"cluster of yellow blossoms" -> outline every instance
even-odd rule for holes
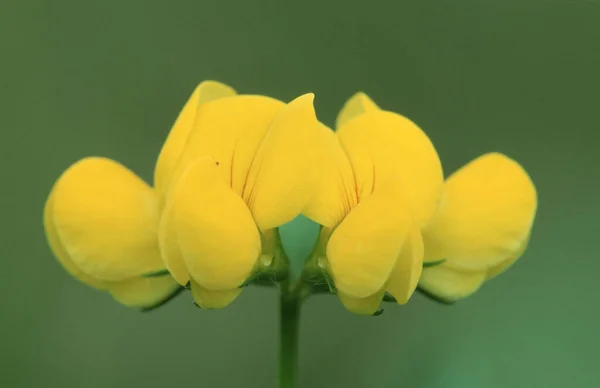
[[[538,201],[534,185],[519,163],[495,152],[477,158],[444,180],[441,164],[435,148],[423,131],[407,118],[380,108],[362,92],[347,101],[337,119],[335,132],[319,122],[314,111],[312,94],[303,95],[288,103],[259,95],[238,95],[231,87],[208,80],[198,86],[177,118],[157,160],[153,188],[117,162],[95,156],[78,161],[64,172],[50,192],[44,211],[44,224],[51,250],[69,273],[88,285],[109,292],[119,302],[135,308],[153,308],[185,288],[190,288],[198,306],[216,309],[230,304],[254,278],[285,279],[289,268],[277,229],[301,214],[323,226],[315,250],[307,262],[302,280],[309,286],[327,282],[347,309],[358,314],[374,314],[385,297],[404,305],[417,288],[448,303],[471,295],[486,281],[507,269],[526,249]]]

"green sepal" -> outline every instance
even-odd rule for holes
[[[383,314],[384,310],[385,309],[380,309],[378,310],[371,315],[373,316],[379,316]]]
[[[303,282],[307,285],[309,290],[311,294],[337,294],[337,290],[334,283],[332,278],[324,271],[320,270],[318,275],[316,274],[311,275],[310,277],[304,278]]]
[[[324,271],[322,271],[323,277],[324,278],[330,293],[335,294],[337,294],[337,289],[333,280],[329,274]]]
[[[320,282],[314,281],[306,282],[309,284],[310,292],[313,294],[331,294],[331,290],[329,285],[324,280]]]
[[[439,260],[430,262],[423,262],[423,268],[434,267],[439,265],[445,262],[446,260],[447,259],[443,259]]]
[[[184,287],[186,290],[191,290],[191,283],[189,280]]]
[[[276,274],[271,272],[255,272],[239,287],[241,288],[246,287],[251,285],[270,286],[276,286],[278,283]]]
[[[392,295],[387,292],[384,294],[383,301],[384,302],[390,302],[397,303],[396,299]]]
[[[424,289],[420,287],[417,287],[417,291],[421,293],[423,295],[432,300],[441,304],[448,305],[452,305],[456,302],[454,301],[447,300],[435,295]]]
[[[146,278],[152,278],[165,276],[170,275],[170,273],[167,269],[163,269],[161,270],[160,270],[144,274],[141,275],[141,277]]]
[[[250,285],[257,279],[260,277],[260,273],[252,273],[240,286],[241,289]]]
[[[153,311],[163,306],[172,300],[177,296],[184,291],[185,287],[178,287],[178,288],[162,300],[157,303],[153,305],[144,307],[139,310],[142,312],[148,312]]]
[[[268,273],[274,274],[280,281],[289,276],[290,267],[289,264],[289,260],[284,250],[279,232],[279,228],[276,228],[267,233],[260,232],[261,239],[262,251],[258,261],[258,265],[255,271],[259,274]],[[264,261],[265,257],[269,257],[272,259]]]

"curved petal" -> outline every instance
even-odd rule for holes
[[[229,290],[218,291],[210,290],[201,286],[192,280],[191,285],[191,289],[194,300],[199,306],[205,309],[213,309],[224,308],[233,302],[239,295],[242,291],[242,288],[237,288]]]
[[[486,274],[483,272],[469,272],[456,270],[448,267],[444,264],[436,266],[424,268],[419,283],[419,287],[441,299],[450,302],[459,300],[469,296],[479,289],[486,279]]]
[[[159,244],[161,255],[167,269],[176,281],[181,285],[186,285],[190,280],[190,275],[186,264],[182,256],[177,240],[177,234],[174,223],[173,201],[171,200],[166,203],[162,213],[159,228]]]
[[[120,303],[126,306],[131,307],[143,308],[157,305],[170,297],[181,288],[171,276],[162,276],[153,278],[138,278],[110,284],[108,290],[113,297]]]
[[[336,128],[339,128],[345,124],[352,119],[370,111],[375,111],[381,109],[363,92],[359,92],[354,94],[350,99],[346,101],[343,107],[339,113],[336,120]]]
[[[314,94],[306,94],[289,103],[274,120],[258,149],[248,173],[247,183],[242,192],[242,196],[250,208],[257,225],[263,231],[279,226],[292,220],[306,207],[318,184],[318,170],[316,164],[324,151],[321,146],[316,146],[321,138],[321,129],[316,117],[313,105]]]
[[[194,161],[200,156],[209,156],[219,163],[221,176],[233,190],[240,196],[246,185],[249,170],[259,147],[272,122],[277,115],[286,105],[282,102],[268,97],[241,95],[233,97],[224,98],[204,104],[199,108],[188,141],[177,165],[172,175],[172,182],[178,182],[181,176]]]
[[[107,286],[104,282],[93,277],[83,272],[71,259],[67,251],[63,245],[60,239],[53,220],[54,216],[54,189],[53,189],[45,205],[44,212],[44,224],[46,236],[51,250],[54,255],[71,276],[92,287],[103,291]]]
[[[164,268],[158,246],[157,232],[158,222],[157,199],[154,191],[138,177],[118,163],[109,159],[92,157],[84,159],[74,164],[60,177],[53,190],[48,212],[58,239],[73,264],[81,271],[99,280],[118,281],[138,276],[142,274],[157,271]]]
[[[334,231],[328,243],[326,252],[331,274],[338,290],[348,296],[356,298],[364,298],[370,296],[383,289],[394,267],[414,221],[406,202],[402,200],[404,194],[398,180],[393,180],[386,186],[379,188],[368,198],[357,205]]]
[[[302,212],[308,218],[328,228],[334,228],[357,204],[357,195],[355,189],[355,181],[351,165],[335,133],[321,123],[319,127],[319,139],[314,147],[323,147],[323,157],[315,168],[319,170],[318,183],[315,192]]]
[[[438,213],[432,223],[423,232],[428,259],[433,259],[435,255],[447,259],[446,264],[450,267],[472,271],[485,271],[502,263],[517,254],[530,234],[537,206],[537,197],[535,188],[530,178],[520,165],[502,154],[490,153],[477,158],[459,170],[448,179],[444,188],[444,196]]]
[[[436,217],[438,217],[441,212],[436,215],[430,224],[430,225],[423,230],[422,234],[424,245],[424,263],[433,263],[448,259],[447,258],[447,252],[444,245],[444,239],[441,238],[442,234],[438,232],[439,227],[436,227]]]
[[[337,131],[342,145],[350,159],[356,179],[359,202],[370,195],[378,185],[383,183],[391,176],[400,176],[402,181],[416,221],[422,227],[430,221],[437,207],[442,192],[443,176],[441,165],[436,151],[431,142],[424,132],[411,121],[395,113],[375,110],[361,115],[349,121]]]
[[[397,260],[386,287],[386,289],[396,300],[399,304],[403,304],[407,303],[417,286],[422,272],[423,264],[423,257],[424,251],[423,246],[423,242],[420,230],[415,224],[411,228],[410,233]]]
[[[223,179],[219,169],[222,167],[209,157],[200,157],[188,170],[177,184],[172,195],[173,207],[173,223],[177,236],[177,241],[181,254],[192,278],[205,288],[212,290],[229,290],[239,287],[250,275],[261,253],[261,242],[259,232],[245,203],[228,185]]]
[[[213,81],[202,81],[196,88],[183,108],[173,126],[161,150],[156,164],[154,176],[154,184],[157,191],[163,196],[170,180],[170,176],[176,165],[185,147],[195,119],[197,110],[200,105],[213,100],[236,95],[235,90],[224,84]]]
[[[493,267],[487,271],[486,281],[490,280],[495,277],[499,275],[505,271],[513,265],[523,254],[527,248],[529,241],[529,237],[527,237],[519,250],[513,255],[505,260],[501,263]]]
[[[365,298],[355,298],[338,291],[338,296],[340,300],[346,309],[351,312],[356,314],[365,315],[372,315],[378,310],[380,306],[385,293],[385,291],[381,290],[374,294]]]

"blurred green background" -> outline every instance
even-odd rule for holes
[[[42,231],[42,206],[53,182],[68,165],[89,154],[115,158],[149,181],[157,154],[181,106],[199,81],[211,78],[232,84],[239,92],[265,94],[286,100],[312,90],[319,118],[330,125],[345,99],[358,90],[366,90],[382,107],[402,113],[417,122],[433,138],[447,174],[483,152],[501,151],[521,162],[535,179],[541,203],[529,251],[512,270],[485,286],[478,294],[450,308],[416,295],[406,307],[387,306],[383,316],[370,318],[352,316],[332,297],[315,297],[307,304],[302,317],[301,387],[499,387],[598,387],[599,335],[597,224],[600,215],[598,107],[600,84],[600,2],[579,0],[359,1],[218,1],[206,0],[146,1],[4,0],[0,1],[0,241],[2,264],[0,274],[0,387],[275,387],[277,338],[277,294],[271,290],[249,289],[231,308],[210,312],[195,309],[188,294],[152,314],[143,314],[121,307],[105,294],[91,290],[68,276],[51,256]],[[310,243],[311,230],[299,223],[285,231],[298,250]]]

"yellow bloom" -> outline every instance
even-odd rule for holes
[[[68,272],[81,281],[97,289],[109,291],[117,301],[127,306],[145,308],[160,304],[182,288],[169,276],[149,276],[164,269],[158,243],[158,228],[162,205],[160,199],[166,190],[165,175],[177,162],[183,148],[182,137],[191,127],[198,106],[213,99],[236,94],[230,87],[214,82],[207,81],[199,85],[179,116],[163,149],[156,166],[156,188],[152,188],[130,171],[115,161],[97,157],[86,158],[77,162],[65,171],[55,184],[47,200],[44,211],[44,224],[49,244],[55,256]]]
[[[415,289],[422,270],[423,246],[421,231],[433,217],[442,192],[443,176],[438,156],[428,137],[412,122],[403,116],[379,109],[366,95],[359,93],[348,101],[338,116],[336,133],[321,125],[321,143],[327,157],[320,166],[323,176],[318,194],[303,213],[323,226],[321,235],[323,252],[317,252],[317,263],[331,276],[340,299],[348,310],[361,314],[374,314],[387,290],[400,303],[406,303]]]
[[[425,268],[418,285],[421,289],[444,301],[451,302],[469,296],[481,287],[484,282],[501,273],[514,263],[523,253],[527,246],[537,207],[537,197],[535,188],[530,178],[519,164],[505,156],[497,153],[490,153],[477,158],[449,177],[444,185],[444,193],[437,214],[424,232],[425,252],[425,261],[430,262],[445,260],[439,265]]]
[[[199,106],[190,132],[178,134],[186,139],[177,138],[172,142],[184,145],[179,159],[161,179],[169,188],[165,193],[165,206],[162,216],[159,235],[162,256],[170,273],[181,285],[189,284],[197,304],[205,308],[219,308],[228,305],[240,294],[242,285],[254,274],[264,272],[273,273],[282,257],[274,257],[278,247],[277,227],[290,221],[301,212],[309,200],[316,182],[318,150],[314,145],[319,132],[313,105],[313,94],[308,94],[298,98],[287,105],[277,100],[262,96],[238,96],[220,99]]]

